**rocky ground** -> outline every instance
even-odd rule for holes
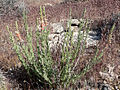
[[[50,43],[51,47],[55,46],[56,44],[52,41],[57,41],[59,37],[60,39],[62,35],[62,34],[66,32],[67,28],[66,27],[66,23],[69,17],[69,8],[73,9],[72,10],[71,15],[73,21],[72,24],[73,24],[72,29],[74,31],[75,35],[74,37],[76,37],[79,26],[84,8],[86,8],[86,12],[84,17],[83,20],[89,19],[90,27],[91,27],[89,35],[87,42],[88,47],[86,50],[87,54],[83,57],[85,61],[81,62],[80,66],[84,66],[84,62],[85,63],[89,62],[86,60],[89,59],[92,55],[94,51],[94,47],[92,46],[99,46],[100,50],[106,47],[101,62],[93,67],[85,76],[72,87],[76,90],[76,88],[82,90],[87,90],[85,89],[94,90],[120,90],[120,1],[118,0],[89,0],[74,2],[74,0],[71,0],[72,1],[68,0],[56,0],[26,0],[23,2],[22,0],[15,4],[15,8],[13,9],[8,13],[4,14],[4,15],[0,13],[0,20],[1,18],[0,27],[0,89],[2,88],[6,88],[9,90],[9,88],[13,88],[17,90],[21,89],[19,88],[29,89],[29,85],[33,86],[33,82],[31,83],[31,82],[23,72],[21,68],[19,68],[21,65],[14,51],[11,49],[12,47],[9,40],[9,36],[5,26],[9,25],[11,29],[11,31],[15,32],[15,28],[14,21],[17,20],[19,24],[19,28],[21,31],[23,37],[25,36],[24,31],[22,27],[23,21],[21,15],[21,10],[25,7],[28,13],[28,19],[30,26],[31,24],[34,30],[35,28],[35,23],[36,17],[39,17],[39,9],[40,5],[45,5],[46,7],[46,13],[48,21],[49,26],[48,26],[51,32],[49,36]],[[114,30],[112,39],[112,43],[108,43],[108,34],[111,28],[114,23],[115,23],[115,30]]]

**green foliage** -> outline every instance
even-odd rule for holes
[[[48,40],[49,30],[47,30],[44,26],[44,30],[39,29],[39,19],[37,19],[36,26],[37,26],[37,30],[35,35],[36,39],[35,38],[36,42],[37,43],[33,44],[33,39],[32,28],[29,28],[28,24],[27,23],[27,17],[24,12],[23,16],[24,18],[24,26],[26,34],[26,40],[22,40],[19,36],[19,42],[17,42],[12,32],[11,33],[7,25],[7,29],[10,35],[10,39],[19,58],[19,59],[26,70],[31,77],[34,75],[36,75],[35,76],[39,82],[49,85],[52,88],[57,88],[55,89],[62,88],[68,88],[71,83],[75,83],[76,81],[77,80],[81,78],[81,76],[85,75],[85,73],[89,71],[92,67],[95,64],[99,61],[102,56],[102,52],[99,56],[98,51],[98,49],[95,56],[91,60],[90,64],[85,67],[81,72],[77,73],[76,73],[75,69],[78,64],[78,63],[80,60],[80,55],[83,55],[86,46],[85,46],[87,35],[81,34],[81,30],[84,29],[86,30],[84,30],[88,35],[89,29],[89,27],[87,27],[87,22],[81,21],[80,26],[78,33],[77,39],[77,43],[74,43],[73,36],[73,31],[71,31],[71,20],[70,18],[69,25],[69,30],[65,35],[64,42],[61,49],[62,49],[62,52],[60,52],[61,55],[60,60],[56,61],[52,58],[52,54],[49,47]],[[45,8],[40,8],[40,19],[42,20],[41,24],[43,24],[43,20],[45,23],[45,19],[42,17],[45,17]],[[19,33],[18,27],[19,27],[16,21],[16,29]]]
[[[108,39],[109,41],[109,43],[111,43],[112,35],[113,32],[115,27],[115,23],[114,23],[110,31]]]

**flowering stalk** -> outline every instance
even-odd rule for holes
[[[45,26],[44,21],[41,21],[41,28],[43,31]]]
[[[108,39],[109,43],[111,43],[112,35],[113,31],[115,27],[115,23],[114,23],[110,31],[110,33]]]
[[[17,31],[15,31],[15,33],[18,39],[22,42],[23,42],[23,38],[22,40],[20,33]]]
[[[41,29],[44,30],[47,25],[47,21],[45,13],[45,7],[43,7],[43,11],[41,7],[40,6],[40,15],[41,25]]]
[[[47,22],[45,11],[45,7],[43,7],[43,13],[45,26],[47,26],[48,23]]]

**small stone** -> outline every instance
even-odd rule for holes
[[[52,41],[57,37],[59,37],[59,34],[49,34],[48,36],[48,40],[51,41]]]
[[[71,31],[75,32],[78,31],[79,31],[79,30],[78,26],[71,26]]]
[[[93,46],[97,44],[98,43],[98,39],[95,39],[99,37],[95,35],[90,35],[90,33],[94,33],[93,34],[95,33],[91,31],[88,33],[88,35],[86,39],[86,46],[88,47],[89,46]],[[78,33],[79,32],[73,32],[73,41],[77,42],[75,41],[77,41]],[[83,40],[84,40],[87,34],[86,35],[86,31],[83,38]],[[83,33],[83,31],[81,31],[81,36]]]
[[[62,33],[64,30],[64,29],[61,23],[54,23],[51,25],[53,28],[53,33],[58,34]]]
[[[73,41],[76,42],[78,37],[78,32],[74,32],[73,35]]]
[[[101,89],[102,90],[109,90],[108,87],[103,85]]]
[[[46,6],[54,6],[50,3],[45,3],[47,4],[43,4]]]
[[[78,19],[72,19],[71,22],[72,25],[74,25],[78,26],[80,23]]]

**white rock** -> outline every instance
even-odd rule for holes
[[[50,34],[48,37],[48,38],[50,42],[49,41],[50,48],[55,49],[53,50],[58,49],[56,48],[60,45],[63,45],[64,40],[65,36],[66,31],[65,33],[63,26],[62,27],[62,23],[52,23],[51,25],[53,28],[53,34]],[[85,38],[86,40],[86,47],[93,46],[97,44],[100,37],[98,35],[97,37],[97,32],[91,31],[89,31],[88,35],[86,31],[85,30],[84,35],[81,41],[82,42],[84,42]],[[75,24],[75,26],[71,26],[71,31],[73,31],[73,42],[76,43],[77,43],[78,35],[78,33],[79,29],[77,25],[79,25],[80,22],[76,19],[72,19],[72,24]],[[83,31],[80,31],[81,35],[83,35]]]
[[[0,90],[1,90],[1,89],[6,87],[6,82],[7,84],[6,78],[3,73],[1,69],[0,70]]]
[[[54,48],[53,49],[57,48],[58,45],[59,47],[59,44],[63,45],[63,43],[65,36],[64,37],[65,31],[64,33],[58,34],[50,34],[49,37],[50,44],[50,48]],[[83,38],[81,42],[84,42],[85,38],[86,40],[86,47],[93,46],[97,44],[98,42],[99,41],[95,38],[99,38],[100,37],[96,36],[96,33],[92,31],[89,31],[87,38],[86,35],[87,35],[85,31],[84,34]],[[78,33],[79,32],[73,32],[73,42],[76,43],[77,43]],[[83,33],[83,31],[81,31],[81,36]]]
[[[62,33],[64,30],[64,29],[61,23],[54,23],[50,25],[53,27],[53,33],[58,34]]]
[[[115,66],[112,66],[108,64],[107,66],[109,70],[108,72],[100,72],[102,71],[99,72],[103,79],[107,80],[108,81],[115,81],[113,80],[118,79],[118,76],[115,72],[114,74],[114,70]]]
[[[74,42],[77,41],[78,33],[79,32],[74,32],[73,35],[73,40]]]
[[[49,3],[47,3],[43,5],[47,6],[53,6],[53,4]]]
[[[52,41],[57,37],[59,37],[59,34],[49,34],[48,36],[48,40],[51,41]]]
[[[78,26],[71,26],[71,31],[75,32],[78,31],[79,31],[79,30]]]
[[[87,33],[85,32],[83,39],[84,42],[85,38],[86,38],[86,45],[87,47],[96,45],[98,42],[98,40],[96,40],[100,37],[96,36],[96,33],[92,31],[89,31],[88,36],[86,37]],[[74,32],[73,35],[73,40],[76,42],[77,41],[78,33],[79,32]],[[83,31],[81,31],[81,36],[83,33]],[[91,36],[91,34],[92,34],[92,35]]]
[[[78,19],[72,19],[71,22],[71,24],[79,25],[80,23]]]

